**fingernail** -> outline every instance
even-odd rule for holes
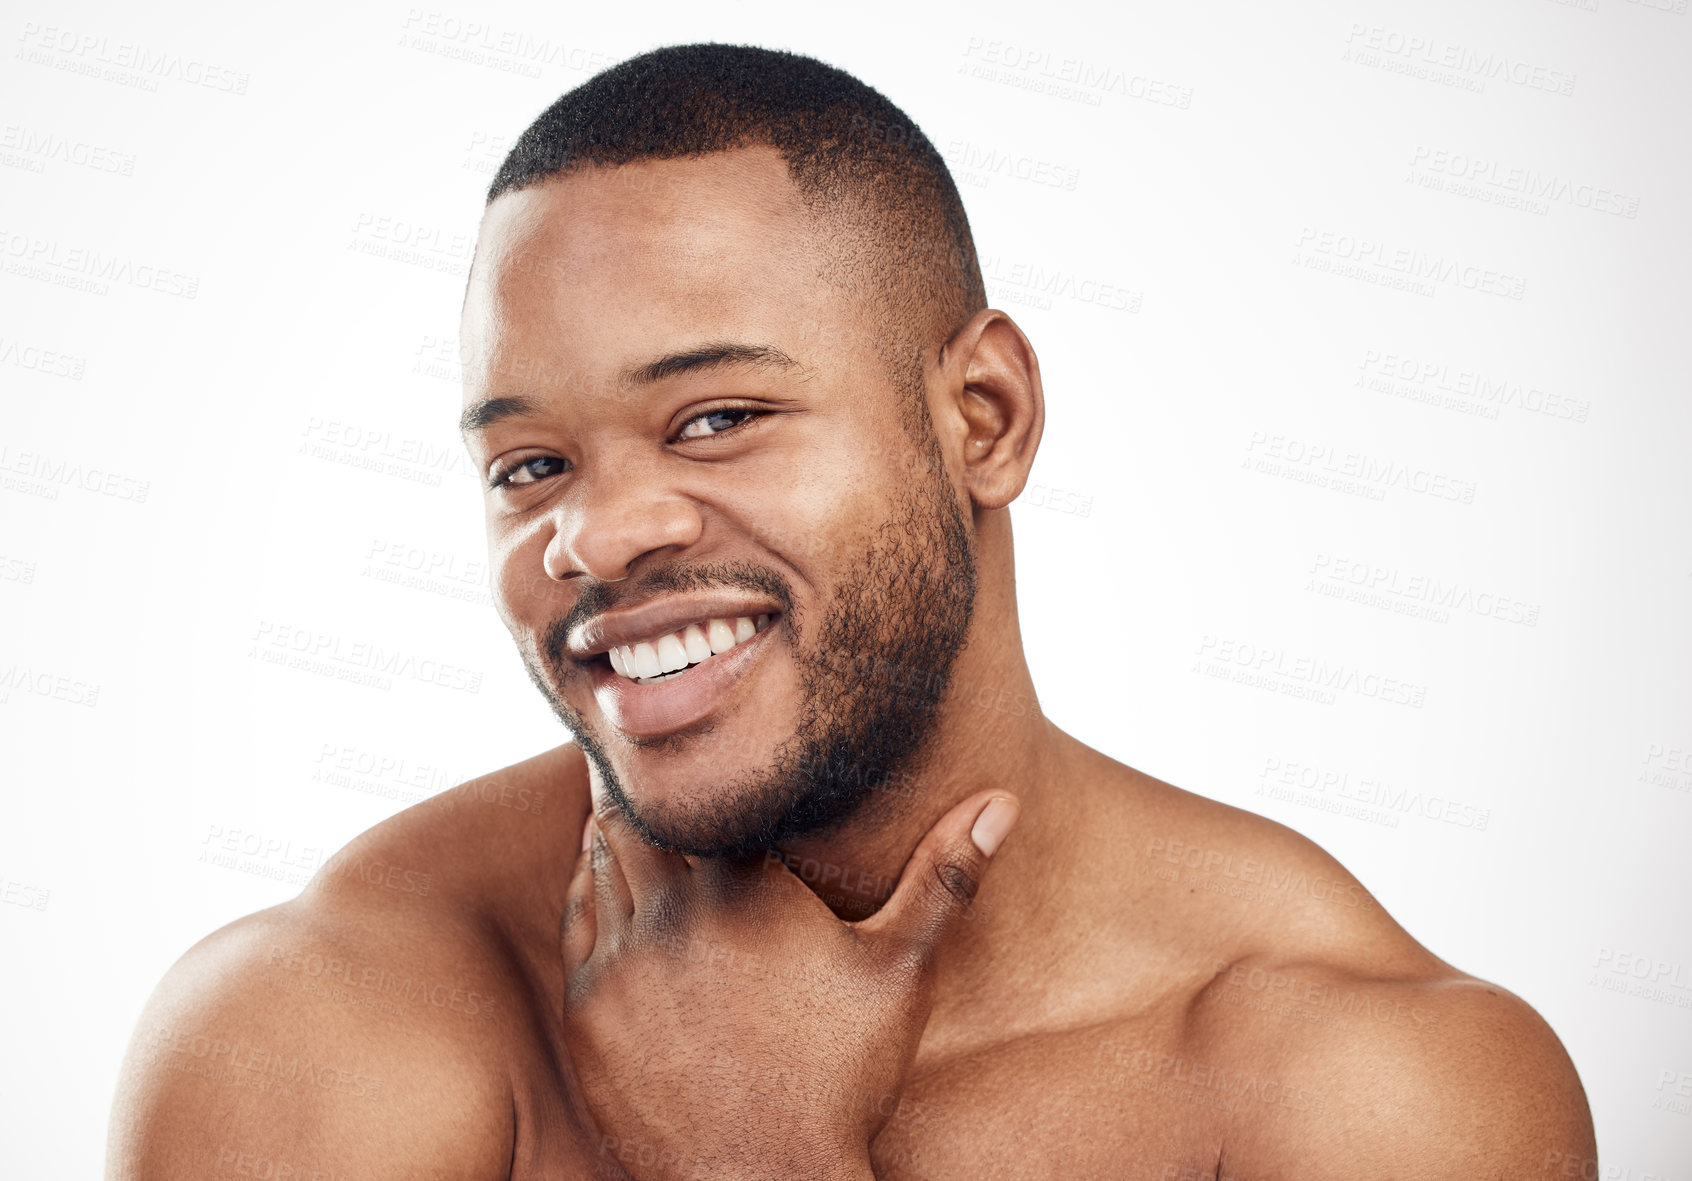
[[[979,815],[971,831],[971,838],[983,854],[990,857],[994,854],[1019,817],[1020,807],[1018,803],[1005,797],[993,797]]]
[[[593,836],[593,817],[591,812],[586,819],[583,827],[581,847],[581,851],[585,852],[591,847]]]

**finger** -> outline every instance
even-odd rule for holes
[[[989,791],[967,798],[939,820],[919,844],[905,866],[887,904],[876,915],[856,925],[866,935],[890,934],[901,936],[927,955],[972,903],[991,858],[1015,824],[1020,813],[1020,801],[1001,791]]]
[[[581,848],[567,888],[560,923],[560,941],[566,981],[572,979],[591,955],[595,944],[597,924],[594,913],[595,891],[591,852],[592,842],[592,816],[590,812],[583,823]]]
[[[625,890],[632,900],[632,908],[643,913],[668,908],[687,887],[692,869],[681,856],[658,848],[637,832],[619,807],[608,799],[596,803],[594,823],[619,868]]]
[[[621,933],[633,913],[633,898],[616,850],[607,840],[597,816],[589,821],[592,834],[591,867],[595,896],[596,944],[603,941],[602,936],[615,936]]]

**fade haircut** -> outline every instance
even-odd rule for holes
[[[909,117],[882,94],[853,76],[808,56],[746,45],[700,43],[659,48],[610,67],[559,98],[520,135],[493,179],[486,201],[583,168],[678,158],[756,145],[772,146],[781,154],[801,198],[837,235],[822,277],[843,283],[868,299],[874,347],[905,399],[906,426],[919,436],[928,430],[921,371],[927,357],[987,301],[964,205],[942,157]]]

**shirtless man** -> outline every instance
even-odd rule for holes
[[[185,953],[149,1001],[127,1058],[112,1121],[108,1177],[128,1181],[187,1179],[780,1178],[1479,1179],[1596,1175],[1591,1119],[1577,1074],[1552,1031],[1521,999],[1448,966],[1414,942],[1334,858],[1286,827],[1164,784],[1081,745],[1041,713],[1020,644],[1008,506],[1023,488],[1042,432],[1044,397],[1034,349],[1008,316],[988,309],[960,201],[939,157],[899,109],[849,76],[793,54],[693,45],[633,58],[561,98],[518,142],[491,189],[464,311],[467,443],[485,480],[497,605],[534,679],[576,741],[443,793],[367,831],[329,861],[297,899],[229,924]],[[1111,594],[1079,587],[1076,643],[1111,661]]]

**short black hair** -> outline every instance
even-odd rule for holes
[[[578,169],[670,159],[762,144],[777,148],[806,204],[871,244],[843,243],[838,255],[842,270],[865,272],[878,317],[877,348],[907,381],[911,359],[939,345],[987,302],[963,201],[939,152],[908,116],[879,92],[852,75],[809,56],[747,45],[700,43],[658,48],[610,67],[557,99],[519,136],[492,181],[486,201]]]

